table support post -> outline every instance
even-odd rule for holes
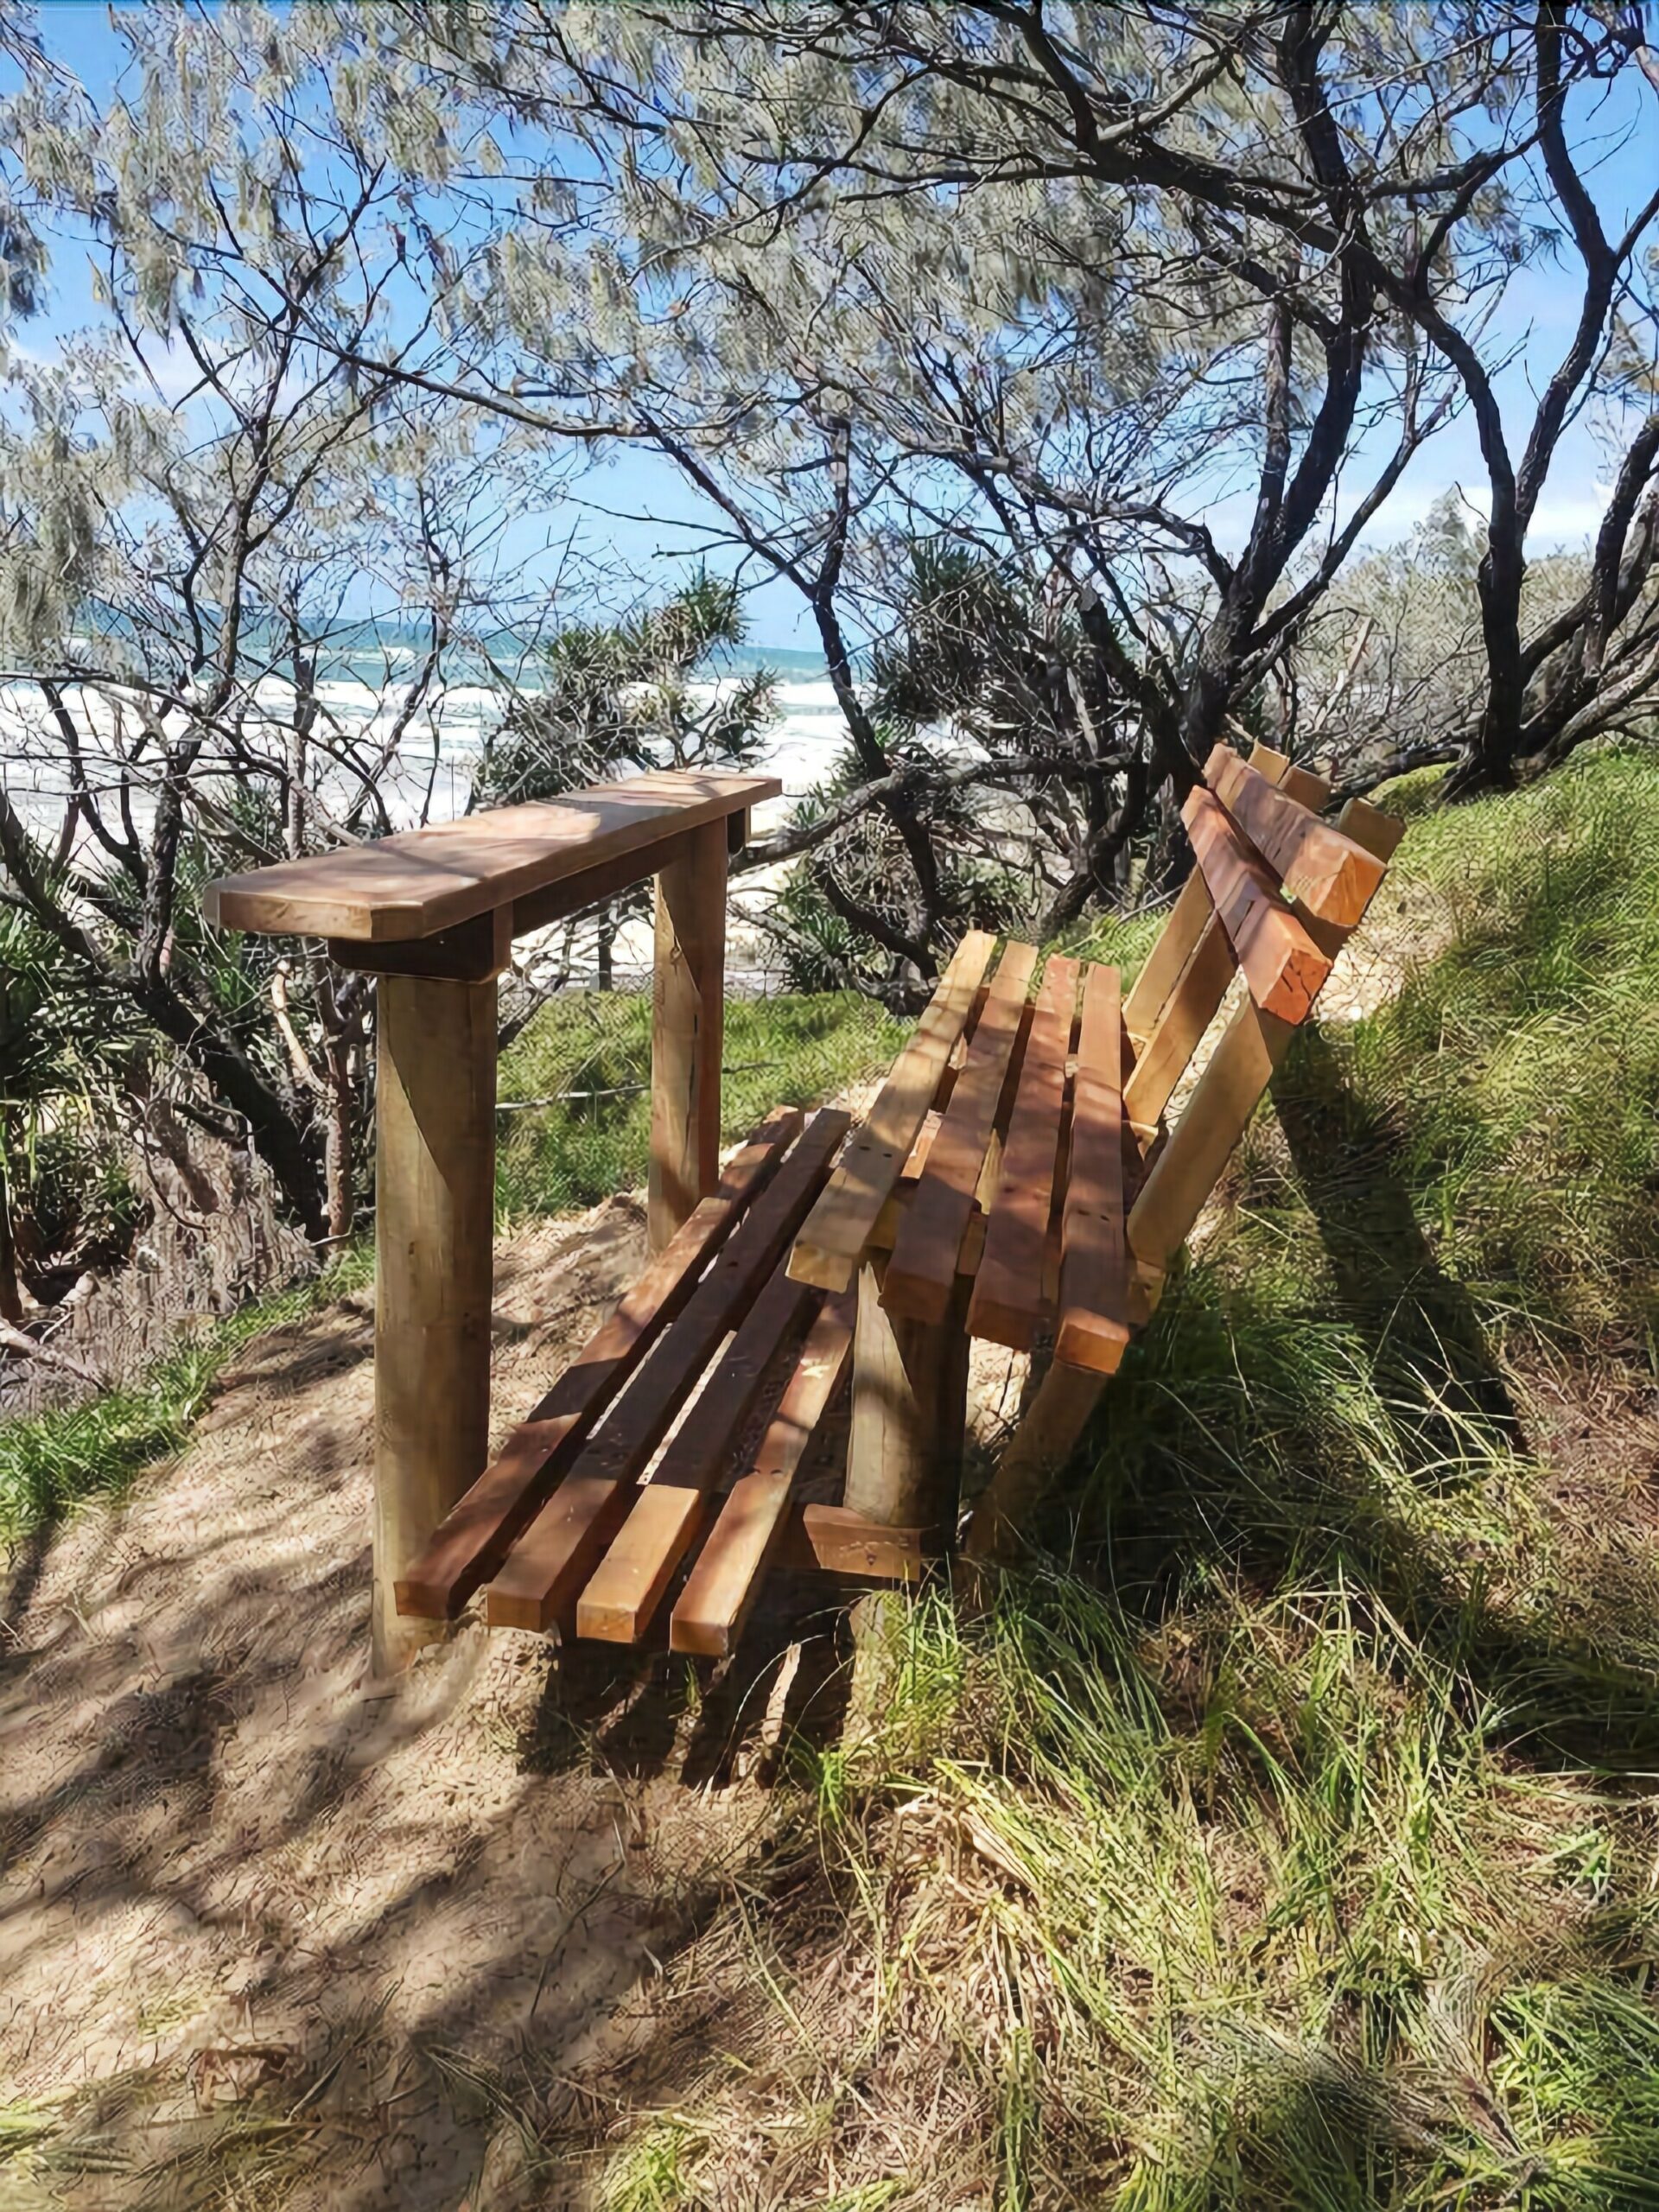
[[[378,982],[377,1166],[372,1666],[382,1678],[408,1665],[418,1647],[441,1632],[432,1623],[397,1616],[393,1586],[449,1509],[486,1465],[489,1418],[497,1033],[496,982],[457,982],[385,974]]]
[[[647,1223],[652,1250],[660,1250],[718,1180],[724,1001],[728,829],[722,819],[691,832],[686,853],[660,871],[657,881],[654,963],[651,1141]]]

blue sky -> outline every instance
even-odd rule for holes
[[[694,556],[698,542],[695,525],[715,518],[670,465],[646,454],[625,449],[582,478],[574,500],[585,512],[583,534],[641,573],[666,558]],[[1659,99],[1629,70],[1597,110],[1584,102],[1572,118],[1573,136],[1610,232],[1659,183]],[[1491,349],[1516,356],[1502,383],[1512,447],[1517,450],[1538,390],[1567,345],[1579,302],[1571,254],[1557,270],[1541,262],[1516,275],[1490,335]],[[1384,543],[1404,538],[1449,485],[1463,486],[1475,515],[1483,511],[1485,476],[1472,421],[1465,410],[1422,451],[1367,532],[1368,543]],[[1567,431],[1535,521],[1529,551],[1581,546],[1594,534],[1605,499],[1610,467],[1594,424],[1585,421]],[[104,0],[43,0],[40,14],[47,43],[97,92],[107,87],[122,58]],[[757,588],[749,603],[753,642],[766,650],[810,646],[814,643],[799,598],[789,585],[772,581]],[[67,262],[54,275],[54,296],[47,316],[27,334],[26,342],[37,353],[52,334],[92,319],[94,311],[79,271]],[[1218,495],[1207,519],[1222,545],[1236,544],[1248,524],[1252,494]],[[1382,451],[1361,445],[1349,473],[1350,497],[1358,496]],[[560,513],[556,534],[567,535],[576,513]]]

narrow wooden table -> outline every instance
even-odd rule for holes
[[[501,809],[214,881],[204,894],[207,919],[226,930],[325,938],[337,963],[377,976],[376,1249],[373,1663],[377,1675],[399,1669],[440,1626],[397,1614],[393,1585],[486,1464],[489,1424],[496,1088],[496,986],[515,938],[603,902],[649,877],[656,877],[649,1221],[652,1249],[660,1250],[718,1181],[728,859],[746,838],[749,809],[782,791],[770,777],[670,771],[575,791],[556,801]]]

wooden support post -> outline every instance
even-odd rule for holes
[[[962,1549],[969,1560],[988,1560],[1008,1556],[1026,1531],[1031,1511],[1063,1470],[1076,1448],[1108,1379],[1104,1375],[1054,1363],[1048,1367],[1002,1454],[992,1481],[976,1503]]]
[[[722,818],[690,833],[682,852],[658,875],[654,955],[651,1146],[647,1226],[652,1250],[662,1250],[696,1205],[718,1184],[728,831]]]
[[[925,1530],[925,1541],[949,1546],[954,1541],[965,1432],[969,1351],[966,1310],[969,1283],[958,1278],[943,1321],[924,1322],[889,1314],[880,1300],[886,1259],[866,1260],[858,1276],[845,1508],[870,1523]],[[852,1609],[854,1663],[849,1719],[854,1732],[875,1732],[888,1706],[904,1601],[902,1593],[877,1591],[862,1597]]]
[[[419,1645],[442,1633],[441,1624],[397,1616],[394,1586],[420,1554],[440,1522],[482,1471],[488,1456],[497,1030],[496,985],[385,975],[378,982],[375,1386],[372,1666],[383,1678],[408,1664]]]
[[[965,1428],[969,1342],[965,1324],[966,1282],[958,1278],[944,1319],[923,1323],[889,1313],[880,1300],[886,1261],[867,1261],[859,1278],[845,1505],[882,1525],[938,1529],[952,1536]]]
[[[1128,1219],[1128,1241],[1143,1294],[1154,1304],[1156,1287],[1189,1234],[1288,1048],[1296,1025],[1263,1010],[1248,999],[1236,1010],[1166,1144],[1147,1173]],[[1358,800],[1347,803],[1337,825],[1345,836],[1386,864],[1402,836],[1404,824]],[[1356,924],[1335,924],[1313,915],[1300,904],[1291,912],[1327,961],[1335,960]]]
[[[1255,1111],[1297,1026],[1263,1011],[1246,997],[1222,1035],[1167,1142],[1144,1181],[1128,1216],[1128,1234],[1132,1257],[1142,1273],[1162,1275],[1185,1242]]]

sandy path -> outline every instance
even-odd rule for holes
[[[87,1512],[43,1553],[16,1561],[0,1643],[0,2102],[70,2098],[57,2140],[0,2167],[0,2205],[64,2200],[90,2203],[242,2202],[199,2192],[227,2158],[275,2159],[250,2202],[432,2207],[512,2202],[524,2152],[513,2109],[543,2129],[652,2032],[652,1942],[681,1942],[768,1820],[766,1791],[722,1777],[734,1717],[730,1699],[688,1702],[684,1671],[662,1658],[588,1654],[556,1689],[548,1644],[466,1629],[391,1694],[365,1697],[372,1313],[359,1298],[260,1338],[225,1380],[188,1453],[118,1509]],[[508,1423],[621,1289],[645,1252],[639,1208],[626,1198],[503,1245],[498,1262],[496,1402]],[[348,2063],[270,2150],[240,2141],[252,2115],[284,2116],[342,2050]],[[87,2178],[76,2145],[100,2127],[125,2171]],[[576,2202],[575,2180],[543,2165],[530,2194],[547,2205]],[[732,1700],[777,1656],[762,1641]],[[157,2164],[186,2148],[196,2166]],[[752,1734],[765,1694],[741,1717]]]

